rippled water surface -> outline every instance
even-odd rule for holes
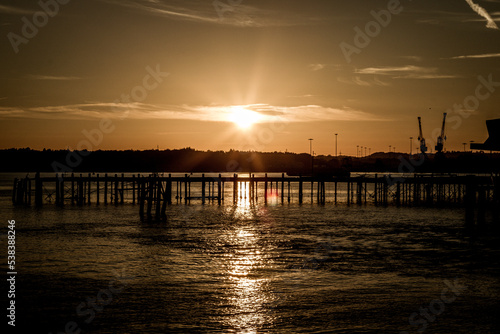
[[[361,206],[274,203],[266,206],[262,203],[252,204],[244,199],[235,204],[227,202],[222,205],[175,204],[167,208],[168,221],[164,223],[140,223],[137,205],[67,206],[63,209],[47,204],[41,209],[12,206],[5,180],[0,201],[2,221],[16,219],[18,288],[17,295],[19,324],[36,323],[41,332],[62,332],[70,321],[85,332],[100,333],[258,333],[262,332],[285,333],[416,333],[425,326],[425,333],[499,333],[500,247],[495,233],[464,233],[463,210]],[[434,306],[427,319],[420,314],[409,323],[412,313]],[[441,302],[449,296],[456,297],[450,302]],[[456,294],[449,287],[461,287]]]

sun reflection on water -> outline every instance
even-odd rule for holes
[[[227,308],[227,316],[224,320],[224,325],[243,333],[257,333],[264,325],[274,322],[274,316],[267,306],[273,296],[267,289],[269,281],[259,271],[266,267],[265,250],[260,240],[257,210],[254,203],[250,200],[248,183],[246,186],[240,184],[238,196],[239,200],[233,207],[233,213],[236,225],[225,237],[228,243],[232,245],[230,250],[231,254],[227,258],[225,279],[229,287],[225,294]]]
[[[235,217],[239,219],[251,219],[255,218],[255,206],[251,197],[250,190],[250,182],[238,182],[238,201],[235,203],[234,210]]]

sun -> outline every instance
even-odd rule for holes
[[[241,106],[234,106],[230,108],[228,120],[236,125],[240,128],[245,129],[250,128],[254,124],[258,122],[261,118],[260,114],[254,111],[245,108]]]

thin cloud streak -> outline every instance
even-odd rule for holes
[[[33,14],[33,11],[27,10],[21,8],[11,7],[13,6],[0,5],[0,13],[15,14],[23,15],[24,14]]]
[[[150,14],[164,17],[174,19],[203,23],[244,27],[261,27],[284,26],[297,26],[306,25],[318,22],[318,19],[292,15],[287,15],[283,12],[265,10],[247,5],[243,4],[231,6],[229,10],[223,13],[223,17],[219,17],[217,10],[213,5],[211,1],[202,3],[191,7],[196,9],[191,9],[187,7],[190,3],[182,2],[178,5],[169,5],[156,1],[146,1],[146,4],[138,0],[121,1],[111,0],[101,0],[106,2],[143,11]],[[206,8],[203,10],[198,8]]]
[[[236,107],[253,111],[259,114],[259,123],[280,122],[344,121],[379,121],[386,120],[371,114],[345,107],[341,108],[325,107],[317,105],[305,105],[288,107],[263,104],[257,104],[237,106],[214,105],[204,106],[191,106],[187,105],[175,106],[165,106],[140,103],[136,102],[127,104],[119,103],[95,103],[27,108],[18,108],[0,107],[0,118],[66,119],[70,120],[97,119],[107,118],[112,119],[169,120],[185,120],[198,121],[229,122]]]
[[[364,80],[359,76],[356,76],[348,78],[342,77],[338,77],[337,80],[342,83],[353,85],[364,86],[362,87],[382,86],[390,86],[390,84],[382,81],[380,80],[375,76],[374,77],[371,81],[369,80]]]
[[[499,30],[499,28],[488,12],[482,7],[471,0],[466,0],[466,1],[473,10],[478,14],[483,17],[487,20],[487,24],[486,27],[491,29],[495,29]]]
[[[57,76],[37,75],[29,75],[28,78],[34,80],[47,80],[62,81],[66,81],[79,80],[82,78],[70,76]]]
[[[389,76],[395,79],[448,79],[457,78],[461,77],[456,75],[438,74],[437,72],[438,68],[425,67],[410,65],[398,67],[372,67],[361,69],[356,70],[355,73],[360,74],[380,75]]]
[[[485,54],[471,55],[457,56],[449,58],[445,58],[448,59],[476,59],[489,58],[493,58],[500,57],[500,53],[492,53],[488,54]]]
[[[324,64],[316,63],[318,64],[309,64],[308,66],[311,71],[318,71],[322,70],[327,66]]]

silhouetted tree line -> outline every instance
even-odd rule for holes
[[[291,175],[309,175],[313,169],[314,174],[341,175],[350,172],[437,172],[461,173],[474,172],[488,173],[500,171],[500,154],[458,152],[437,156],[427,156],[417,164],[408,164],[410,156],[393,153],[376,153],[365,158],[321,156],[314,157],[314,167],[311,166],[311,158],[309,154],[303,154],[275,152],[209,151],[199,151],[189,148],[174,150],[152,150],[138,151],[134,150],[114,151],[75,151],[46,149],[42,151],[25,148],[21,149],[8,149],[0,150],[0,171],[5,172],[162,172],[215,172],[219,173],[234,172],[286,172]],[[414,155],[414,159],[420,158]]]

